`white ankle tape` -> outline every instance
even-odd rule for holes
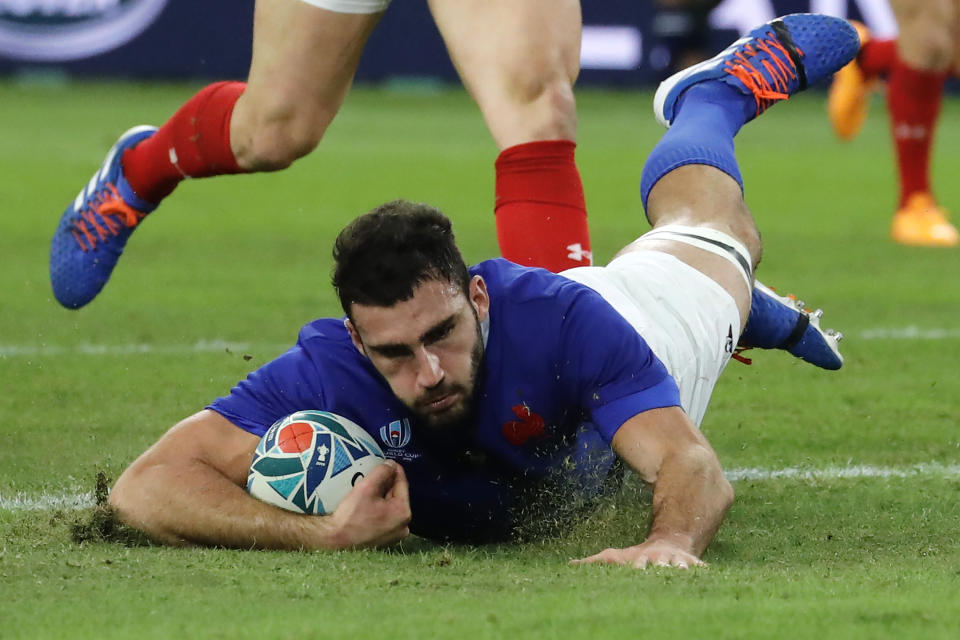
[[[752,290],[753,282],[752,261],[749,253],[743,244],[728,234],[712,228],[687,226],[673,224],[658,227],[640,237],[662,239],[680,242],[696,247],[727,259],[738,269],[743,277],[748,288]]]

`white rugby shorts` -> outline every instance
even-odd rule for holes
[[[634,327],[664,364],[678,385],[682,407],[694,423],[699,426],[705,414],[713,388],[729,360],[738,341],[741,324],[738,308],[732,296],[714,280],[670,254],[652,250],[636,250],[619,257],[604,267],[580,267],[561,272],[563,276],[594,289],[606,300]],[[750,256],[738,241],[716,231],[674,226],[669,228],[662,227],[648,234],[697,246],[721,241],[736,251],[725,256],[743,272],[743,257],[749,270]],[[667,230],[677,235],[691,235],[689,239],[667,236]],[[744,274],[750,282],[753,274]]]
[[[354,14],[371,14],[385,11],[391,0],[302,0],[303,2],[320,8],[339,13]]]

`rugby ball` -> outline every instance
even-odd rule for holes
[[[356,483],[384,460],[384,454],[368,433],[355,423],[343,417],[329,412],[309,410],[297,412],[279,420],[269,428],[256,448],[248,475],[247,490],[254,497],[287,510],[311,514],[330,514]]]

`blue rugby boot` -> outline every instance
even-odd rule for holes
[[[710,80],[717,80],[735,88],[742,94],[753,97],[755,105],[746,116],[747,121],[762,113],[773,104],[803,90],[809,85],[826,79],[853,59],[859,50],[860,42],[857,32],[846,20],[818,14],[792,14],[774,20],[751,31],[747,36],[736,41],[715,57],[676,73],[660,84],[654,98],[654,112],[657,120],[668,128],[674,119],[679,98],[691,85]]]
[[[121,159],[125,151],[152,135],[158,129],[150,126],[137,126],[125,132],[110,150],[101,167],[63,214],[51,242],[49,270],[55,298],[66,308],[77,309],[91,301],[105,285],[131,234],[147,214],[157,207],[141,199],[135,194],[122,173]]]
[[[839,351],[838,342],[843,338],[842,333],[830,329],[824,330],[820,327],[821,309],[811,312],[804,308],[804,303],[791,296],[780,296],[760,282],[756,282],[753,292],[750,314],[738,345],[738,349],[760,348],[767,349],[782,349],[807,362],[824,369],[835,370],[841,368],[844,359]]]

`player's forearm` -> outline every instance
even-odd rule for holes
[[[713,538],[733,500],[733,488],[724,476],[721,465],[712,451],[700,445],[694,445],[676,452],[664,459],[655,483],[653,501],[653,521],[648,541],[664,540],[675,544],[699,557]]]
[[[168,464],[136,463],[121,476],[110,495],[110,502],[124,521],[160,542],[173,545],[192,544],[212,545],[239,548],[295,549],[342,548],[331,518],[304,515],[287,512],[252,498],[241,488],[207,464],[194,460]]]

